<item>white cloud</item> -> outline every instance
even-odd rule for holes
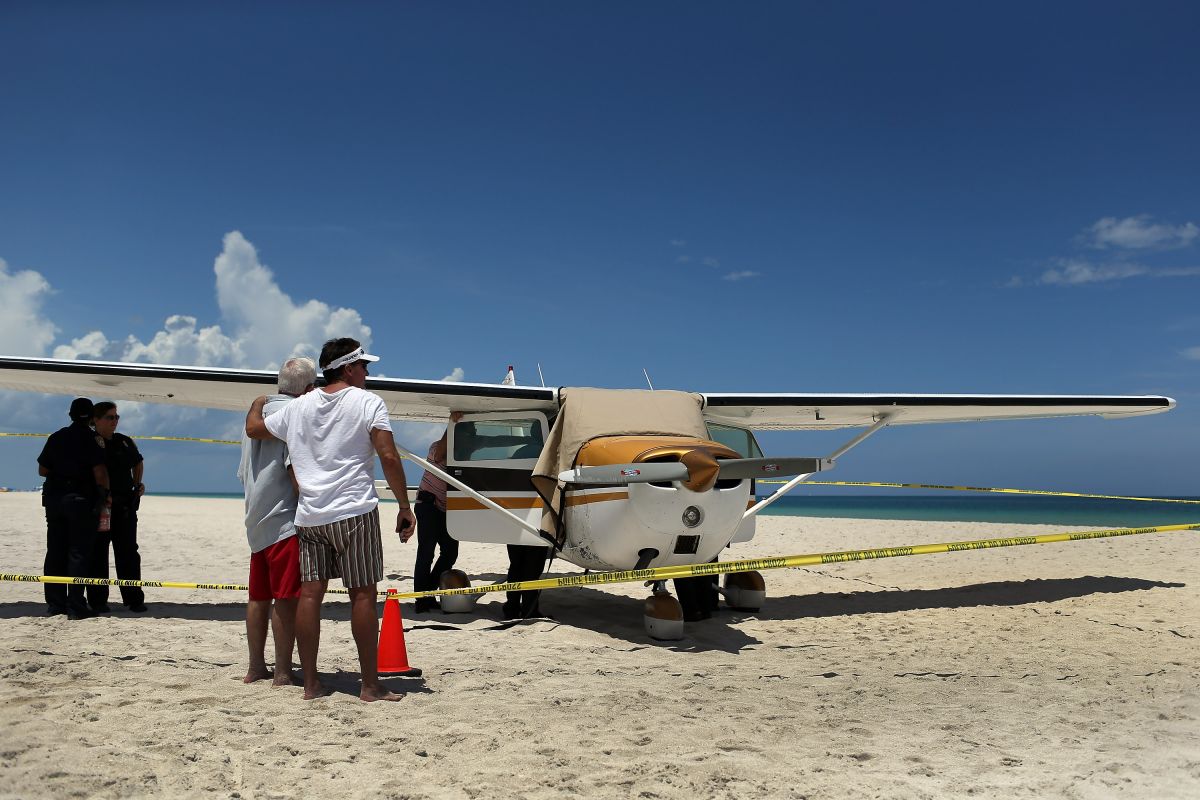
[[[465,373],[462,367],[455,367],[450,374],[445,376],[440,380],[452,382],[460,382],[464,380]]]
[[[688,263],[692,260],[690,256],[686,255],[681,255],[676,258],[676,263],[684,264]]]
[[[729,273],[723,276],[723,280],[734,281],[739,281],[760,276],[759,272],[747,270],[742,270]]]
[[[713,267],[720,267],[720,262],[716,257],[707,256],[702,259],[702,263],[706,266]]]
[[[1193,347],[1187,348],[1180,353],[1187,359],[1200,360],[1200,346]]]
[[[1036,282],[1045,285],[1078,285],[1119,280],[1135,277],[1161,278],[1190,277],[1200,275],[1200,267],[1166,268],[1150,268],[1140,264],[1128,263],[1094,264],[1081,259],[1066,259],[1058,261],[1059,267],[1045,271]],[[1013,286],[1021,284],[1010,282]]]
[[[217,286],[217,298],[222,317],[231,327],[233,346],[226,355],[239,359],[234,365],[271,369],[290,357],[300,355],[317,356],[322,343],[328,339],[341,336],[353,337],[369,348],[371,341],[371,329],[363,323],[360,313],[350,308],[332,308],[318,299],[297,304],[279,288],[270,269],[259,261],[256,249],[236,230],[224,236],[224,247],[214,264]],[[199,334],[204,335],[210,329],[202,329]]]
[[[681,247],[686,246],[687,243],[686,240],[678,239],[671,239],[670,242],[671,246],[677,247]]]
[[[1176,226],[1152,222],[1149,214],[1118,219],[1114,217],[1102,218],[1085,231],[1084,238],[1094,248],[1105,249],[1110,247],[1128,249],[1174,249],[1188,246],[1200,237],[1200,227],[1191,222]]]
[[[235,230],[225,236],[223,249],[214,262],[218,307],[228,332],[219,325],[200,326],[196,317],[180,313],[167,317],[162,328],[145,343],[133,336],[111,341],[103,331],[92,331],[54,349],[54,357],[68,359],[79,358],[204,366],[222,366],[273,369],[290,357],[301,355],[316,357],[324,341],[339,336],[353,337],[369,348],[372,332],[355,309],[335,308],[315,299],[298,304],[279,287],[271,270],[260,262],[255,247]]]
[[[56,326],[42,315],[43,300],[52,292],[51,286],[41,274],[32,270],[9,273],[7,262],[0,258],[0,351],[7,355],[22,356],[41,356],[52,343],[57,332]]]
[[[1187,277],[1200,275],[1200,267],[1188,267],[1184,268],[1165,268],[1153,270],[1151,274],[1154,277]]]
[[[1134,264],[1121,264],[1095,265],[1083,260],[1070,259],[1060,261],[1058,268],[1047,270],[1038,279],[1038,283],[1053,285],[1076,285],[1117,280],[1146,274],[1150,271],[1145,266]]]

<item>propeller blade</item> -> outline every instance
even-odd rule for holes
[[[671,463],[638,463],[579,467],[560,473],[558,477],[560,481],[574,484],[625,485],[637,483],[683,481],[689,479],[689,471],[683,463],[673,462]]]
[[[762,479],[820,472],[827,463],[824,459],[800,457],[798,458],[778,458],[728,459],[720,460],[720,479]]]

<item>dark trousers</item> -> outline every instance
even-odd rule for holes
[[[701,576],[698,577],[675,579],[674,584],[677,596],[682,608],[685,620],[694,620],[706,618],[719,609],[719,602],[716,576]]]
[[[417,551],[414,572],[414,590],[419,591],[427,591],[439,588],[438,580],[443,572],[453,568],[459,552],[459,543],[448,534],[446,524],[446,512],[439,509],[434,502],[418,499],[414,511],[417,521]],[[440,550],[437,560],[433,562],[435,550]]]
[[[117,578],[123,580],[141,580],[140,561],[137,540],[137,513],[131,504],[114,502],[112,509],[112,519],[110,532],[98,532],[92,556],[90,577],[109,578],[109,548],[111,543]],[[109,596],[109,586],[88,586],[87,591],[88,603],[94,608],[106,604]],[[120,587],[122,602],[127,606],[144,604],[144,591],[139,587]]]
[[[77,577],[91,577],[91,557],[97,533],[98,518],[91,498],[83,494],[70,493],[62,495],[49,495],[44,498],[47,526],[47,550],[43,571],[45,575]],[[87,613],[84,585],[46,584],[43,589],[50,612],[73,611]]]
[[[540,546],[512,545],[507,546],[509,556],[509,566],[505,582],[533,580],[540,578],[545,568],[548,555],[548,548]],[[506,601],[501,608],[506,619],[520,619],[539,616],[538,599],[541,591],[539,590],[508,592]]]

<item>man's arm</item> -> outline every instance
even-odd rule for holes
[[[135,494],[139,497],[143,495],[145,490],[143,479],[144,462],[140,461],[133,467],[133,478],[135,486]]]
[[[247,414],[245,427],[246,433],[251,439],[262,440],[274,438],[267,428],[262,413],[263,407],[268,400],[267,396],[259,396],[252,404]]]
[[[409,503],[407,482],[400,457],[396,449],[392,431],[373,427],[370,433],[372,443],[380,462],[388,485],[400,505],[396,529],[402,542],[407,542],[415,531],[415,519]]]

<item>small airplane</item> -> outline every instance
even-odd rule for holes
[[[402,454],[449,482],[447,526],[457,540],[551,548],[556,557],[590,570],[625,570],[713,562],[726,547],[753,539],[756,515],[800,482],[835,465],[840,457],[887,426],[1088,415],[1118,418],[1169,411],[1176,401],[1163,396],[1080,396],[1074,395],[694,393],[656,390],[528,387],[515,384],[511,369],[503,385],[369,377],[366,388],[383,398],[393,419],[445,423],[453,411],[463,414],[448,430],[446,470],[441,470],[402,448]],[[0,389],[179,405],[244,412],[258,395],[274,393],[277,374],[271,371],[0,356]],[[862,429],[834,451],[821,457],[766,458],[754,437],[755,430],[826,430]],[[661,639],[682,638],[684,617],[679,602],[657,580],[643,618],[649,635]],[[757,610],[766,598],[765,583],[758,572],[727,574],[721,592],[733,608]],[[791,478],[766,499],[755,500],[755,479]],[[447,572],[441,588],[462,588]]]

